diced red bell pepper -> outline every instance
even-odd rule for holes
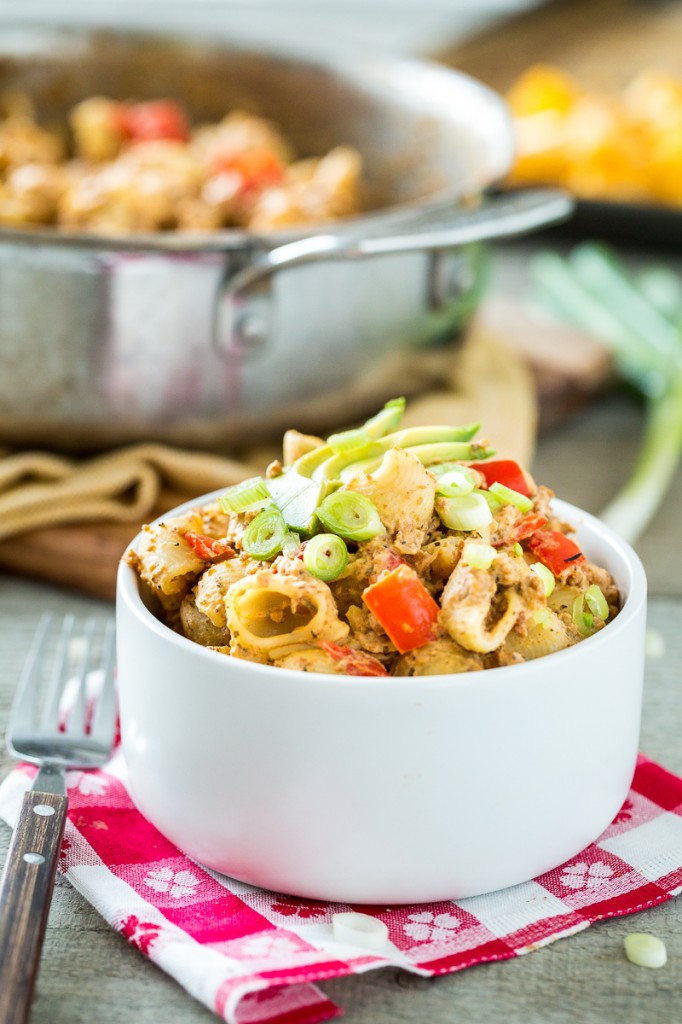
[[[158,140],[171,140],[186,141],[189,137],[189,131],[185,115],[180,106],[171,100],[156,100],[131,104],[120,104],[117,113],[118,127],[122,134],[135,142]]]
[[[227,542],[204,535],[191,532],[186,532],[183,537],[196,554],[202,559],[211,560],[219,558],[235,556],[236,552]]]
[[[270,149],[266,147],[258,147],[240,152],[228,152],[224,154],[218,154],[214,159],[211,166],[212,173],[217,174],[230,172],[236,174],[241,180],[238,195],[244,198],[252,193],[257,193],[268,187],[281,184],[284,177],[284,167],[277,155]]]
[[[363,591],[363,601],[380,623],[399,652],[403,653],[422,646],[434,639],[436,624],[440,610],[438,605],[414,571],[405,564],[384,575],[376,582]]]
[[[488,488],[494,483],[498,483],[528,497],[533,497],[526,474],[519,464],[513,460],[489,460],[491,461],[469,463],[468,466],[483,475]]]
[[[345,646],[340,646],[329,641],[321,641],[321,646],[324,651],[341,664],[344,670],[348,675],[361,676],[388,676],[389,674],[386,669],[380,661],[367,653]]]
[[[514,532],[514,541],[519,542],[530,537],[537,531],[546,525],[548,521],[547,517],[536,513],[530,513],[522,518],[517,525]]]
[[[559,576],[576,565],[586,561],[585,556],[579,547],[575,542],[560,531],[541,529],[532,535],[528,542],[530,549],[538,558],[555,576]]]

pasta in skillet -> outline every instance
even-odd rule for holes
[[[242,110],[231,110],[218,122],[192,127],[181,105],[167,98],[142,102],[119,101],[100,96],[85,98],[70,111],[68,130],[47,130],[38,126],[28,97],[5,97],[4,118],[0,112],[0,224],[21,229],[52,224],[66,231],[124,234],[165,231],[211,232],[231,227],[268,231],[339,219],[360,212],[362,160],[359,153],[350,146],[339,146],[319,156],[296,159],[288,139],[274,122]]]
[[[360,428],[323,439],[288,431],[285,440],[285,465],[274,463],[265,475],[230,488],[218,501],[145,529],[141,543],[126,556],[145,586],[158,596],[159,614],[172,629],[225,655],[294,670],[332,674],[418,676],[478,671],[542,657],[583,641],[619,612],[620,596],[610,573],[589,561],[551,509],[552,492],[536,483],[515,461],[497,460],[485,441],[474,440],[479,426],[399,428],[405,400],[395,399]]]

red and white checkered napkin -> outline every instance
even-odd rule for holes
[[[125,786],[125,767],[118,753],[103,771],[68,773],[70,808],[60,870],[113,927],[223,1019],[236,1024],[306,1024],[331,1018],[342,1012],[316,988],[314,982],[392,964],[424,976],[449,973],[474,964],[514,957],[587,927],[596,920],[635,912],[658,904],[682,891],[682,780],[644,757],[639,759],[631,791],[617,817],[597,842],[557,869],[524,884],[478,897],[421,905],[394,907],[356,907],[303,900],[260,890],[200,868],[157,832],[135,809]],[[374,915],[387,924],[390,940],[381,952],[341,944],[332,934],[332,914],[351,909]],[[22,767],[11,773],[0,787],[0,815],[11,823],[35,770]]]

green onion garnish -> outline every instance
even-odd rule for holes
[[[330,435],[327,440],[327,444],[335,454],[345,454],[356,453],[360,454],[372,444],[372,439],[367,431],[363,428],[357,428]]]
[[[239,483],[229,488],[219,499],[220,508],[227,514],[239,513],[253,510],[262,507],[270,501],[270,496],[265,481],[262,477],[254,477]]]
[[[461,559],[463,563],[475,568],[484,570],[489,569],[498,553],[496,549],[490,545],[473,543],[467,543],[464,547]]]
[[[500,483],[496,482],[490,486],[490,491],[505,505],[512,504],[523,513],[530,512],[533,508],[533,501],[525,495],[508,487]]]
[[[313,449],[299,457],[291,466],[287,468],[286,472],[295,471],[300,475],[306,477],[310,477],[315,469],[324,461],[334,454],[330,446],[326,444]]]
[[[430,465],[429,470],[438,480],[444,475],[453,472],[463,473],[466,478],[471,481],[474,486],[476,486],[478,478],[470,468],[458,462],[441,462],[441,463]]]
[[[368,497],[349,491],[335,491],[327,496],[317,509],[317,516],[328,530],[348,540],[365,541],[385,531],[376,507]]]
[[[380,446],[380,442],[372,442],[369,447],[365,447],[362,451],[356,450],[334,453],[312,471],[312,478],[319,482],[325,482],[338,481],[347,477],[349,479],[361,472],[365,472],[364,465],[371,462],[374,469],[381,464],[385,450]]]
[[[282,545],[282,553],[287,556],[291,557],[298,553],[301,548],[301,543],[299,535],[295,532],[290,530],[286,532]]]
[[[629,933],[624,940],[625,953],[628,960],[638,966],[655,969],[663,967],[667,962],[667,950],[664,942],[656,936],[646,933]]]
[[[267,481],[267,487],[272,500],[279,510],[287,526],[296,531],[306,534],[312,532],[315,526],[315,514],[317,506],[325,492],[324,485],[298,473],[294,468],[290,467],[284,473]]]
[[[404,412],[406,402],[404,397],[400,397],[388,401],[380,412],[366,421],[363,428],[373,441],[392,431],[396,430],[400,423]]]
[[[329,533],[316,535],[307,542],[303,554],[304,565],[312,575],[326,582],[336,579],[343,571],[348,561],[348,551],[344,540],[339,536]]]
[[[453,470],[439,475],[436,493],[448,496],[459,496],[467,494],[474,490],[475,485],[469,472],[458,470]]]
[[[496,453],[484,443],[474,442],[441,441],[429,443],[411,445],[405,448],[431,470],[433,465],[455,461],[475,461],[488,458]],[[346,482],[360,473],[372,473],[380,467],[383,460],[386,437],[377,443],[377,452],[359,461],[348,461],[339,473],[341,481]],[[321,466],[317,473],[327,472],[326,468]],[[389,445],[386,450],[393,446]]]
[[[523,557],[523,548],[519,542],[515,542],[513,546],[513,552],[516,557]]]
[[[585,600],[591,612],[600,619],[605,622],[608,618],[609,612],[608,604],[603,593],[598,585],[594,584],[589,586],[585,592]]]
[[[592,614],[584,610],[584,594],[580,593],[575,599],[572,610],[572,620],[583,636],[588,636],[592,634],[593,630],[594,619]]]
[[[421,426],[409,427],[387,435],[381,439],[381,445],[387,449],[395,446],[404,448],[436,443],[455,443],[471,441],[479,429],[481,425],[477,423],[463,426]]]
[[[275,507],[269,507],[257,515],[246,528],[242,540],[242,549],[253,558],[259,560],[269,560],[280,552],[287,533],[286,524],[279,510]]]
[[[470,531],[479,530],[493,521],[492,513],[486,501],[480,494],[472,493],[458,497],[437,497],[435,503],[435,510],[444,525],[449,529],[460,531]]]
[[[482,489],[476,490],[476,494],[480,495],[485,500],[493,514],[500,510],[503,506],[503,503],[495,494],[488,490]]]
[[[554,590],[556,581],[554,576],[550,569],[540,562],[536,562],[530,565],[530,571],[537,575],[542,582],[545,596],[549,597]]]
[[[549,628],[552,624],[552,614],[549,608],[543,608],[532,611],[531,617],[534,623],[544,628]]]

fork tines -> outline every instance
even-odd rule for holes
[[[20,683],[10,722],[12,736],[16,737],[29,734],[46,736],[60,733],[75,737],[84,735],[108,748],[111,744],[115,719],[114,671],[115,667],[115,625],[111,618],[103,622],[93,617],[87,619],[80,630],[76,630],[76,620],[72,614],[65,615],[60,628],[56,629],[53,616],[49,613],[42,616]]]

